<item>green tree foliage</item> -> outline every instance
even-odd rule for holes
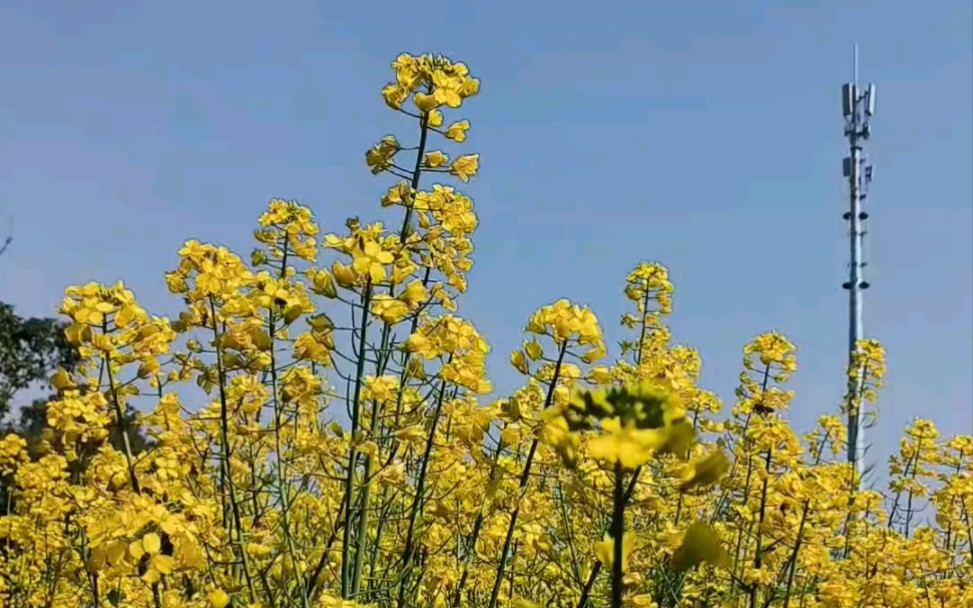
[[[6,417],[10,411],[17,393],[47,381],[48,376],[59,366],[72,370],[76,364],[78,356],[69,346],[64,338],[62,325],[50,318],[23,318],[16,314],[12,305],[0,302],[0,417]]]

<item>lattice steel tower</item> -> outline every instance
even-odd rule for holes
[[[870,121],[874,114],[876,91],[873,83],[861,88],[858,84],[858,46],[854,47],[854,80],[842,86],[842,106],[845,125],[844,134],[849,143],[850,153],[843,161],[843,173],[849,183],[849,210],[842,216],[849,224],[848,232],[850,251],[849,272],[848,279],[842,286],[849,292],[849,330],[848,337],[849,371],[858,341],[864,337],[863,316],[863,296],[869,285],[864,278],[864,270],[867,264],[864,258],[864,247],[867,230],[868,213],[864,210],[869,186],[872,179],[872,166],[868,163],[864,148],[871,135]],[[847,414],[848,438],[847,460],[857,469],[859,480],[865,472],[864,461],[864,430],[862,422],[862,407],[853,407],[849,398]],[[861,394],[861,373],[849,378],[849,397]]]

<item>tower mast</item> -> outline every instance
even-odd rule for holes
[[[864,337],[863,307],[863,295],[870,285],[864,279],[864,270],[867,264],[864,258],[864,246],[867,229],[868,214],[864,209],[872,174],[872,166],[868,163],[864,148],[871,135],[870,122],[875,110],[875,87],[872,83],[862,88],[858,83],[858,48],[857,43],[854,47],[853,72],[853,81],[842,86],[842,106],[845,125],[844,133],[849,145],[849,156],[844,158],[843,173],[849,184],[849,210],[842,216],[849,224],[848,232],[850,253],[848,280],[842,286],[849,292],[849,317],[848,350],[849,371],[853,363],[858,341]],[[862,463],[865,455],[864,428],[862,414],[862,375],[859,369],[857,374],[849,376],[847,411],[848,442],[847,460],[856,470],[860,481],[866,470]]]

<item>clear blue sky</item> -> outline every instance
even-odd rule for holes
[[[172,312],[180,302],[165,293],[162,272],[175,264],[177,247],[188,237],[223,243],[248,253],[253,220],[271,197],[297,198],[313,208],[324,226],[340,230],[347,215],[379,218],[378,198],[388,181],[371,177],[363,163],[364,150],[389,130],[408,138],[402,122],[384,107],[378,91],[391,75],[387,65],[400,51],[445,53],[467,62],[483,84],[480,96],[467,105],[473,127],[467,148],[482,153],[481,176],[469,186],[480,213],[475,269],[461,311],[479,325],[497,350],[491,366],[498,385],[509,388],[516,378],[505,361],[532,309],[561,296],[592,305],[615,340],[624,274],[641,258],[667,263],[678,286],[672,326],[677,340],[699,347],[704,357],[703,384],[731,400],[743,346],[757,332],[779,328],[800,346],[793,418],[801,428],[837,404],[842,391],[846,329],[844,185],[839,85],[850,77],[852,42],[861,44],[862,79],[877,82],[879,95],[871,153],[875,164],[865,329],[887,345],[890,368],[875,451],[887,455],[904,423],[916,415],[931,416],[945,431],[970,432],[973,425],[973,238],[972,9],[969,0],[830,2],[447,1],[407,2],[78,2],[5,0],[0,11],[0,211],[14,215],[15,244],[0,263],[0,296],[26,314],[52,314],[65,284],[122,278],[155,311]]]

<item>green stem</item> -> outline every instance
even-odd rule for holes
[[[772,448],[767,448],[765,456],[765,475],[763,480],[756,537],[756,545],[754,561],[754,569],[760,570],[762,563],[762,537],[763,525],[765,518],[767,498],[768,485],[771,472]],[[753,583],[750,587],[750,608],[756,608],[759,584]]]
[[[361,575],[366,549],[367,532],[369,521],[371,478],[374,458],[372,454],[367,454],[365,461],[365,468],[361,491],[361,506],[358,527],[358,531],[356,535],[356,549],[354,569],[352,578],[351,597],[357,597],[360,589]],[[376,436],[378,419],[380,415],[378,401],[373,399],[373,405],[369,431],[369,438]]]
[[[970,519],[969,513],[966,508],[965,503],[962,507],[963,520],[966,526],[966,529],[968,541],[968,545],[967,549],[970,554],[971,561],[973,561],[973,526]]]
[[[914,512],[913,508],[914,492],[913,486],[910,482],[906,507],[906,518],[904,524],[904,536],[908,539],[910,532],[910,527]],[[916,445],[916,455],[911,477],[911,481],[915,480],[921,460],[922,439],[918,438]]]
[[[611,608],[621,608],[623,601],[624,577],[623,564],[623,549],[625,497],[623,483],[623,473],[620,462],[615,464],[612,524],[613,552],[611,587]]]
[[[799,553],[802,543],[808,515],[809,515],[811,499],[807,498],[803,503],[801,519],[795,542],[795,545],[789,558],[784,567],[787,573],[787,578],[784,599],[784,608],[789,608],[792,588],[796,572]],[[830,432],[826,431],[817,450],[814,459],[813,466],[818,466],[822,457],[825,445],[830,438]],[[768,608],[772,602],[774,596],[770,594],[764,604],[764,608]]]
[[[341,577],[341,594],[344,599],[350,599],[349,589],[350,583],[350,568],[351,534],[354,497],[354,474],[357,467],[357,451],[354,446],[355,436],[358,429],[360,413],[360,398],[366,360],[365,352],[369,310],[371,299],[372,285],[369,277],[365,284],[362,300],[362,317],[359,337],[357,369],[352,404],[351,424],[348,469],[345,481],[344,504],[344,524],[342,550]]]
[[[397,608],[402,608],[405,598],[414,552],[414,541],[416,522],[422,511],[424,503],[424,494],[427,470],[434,443],[435,435],[445,395],[446,381],[441,384],[437,401],[431,422],[431,426],[420,465],[420,469],[416,484],[416,490],[410,510],[410,518],[402,558],[397,604]]]
[[[743,506],[749,504],[749,495],[753,469],[753,457],[750,451],[751,446],[746,434],[752,414],[762,407],[763,400],[770,377],[770,365],[766,364],[763,374],[762,387],[760,392],[761,400],[748,415],[746,423],[744,427],[744,436],[740,439],[743,443],[742,448],[747,458],[747,470],[743,492]],[[740,557],[740,551],[742,546],[744,533],[744,528],[741,522],[738,532],[738,536],[733,561],[733,569],[731,575],[731,579],[730,596],[735,591],[738,581],[737,573],[738,571],[738,566],[741,562]],[[734,472],[731,468],[730,475]]]
[[[344,506],[343,502],[339,507],[332,529],[332,531],[312,574],[307,580],[307,591],[306,593],[309,598],[313,598],[317,588],[318,580],[326,565],[331,552],[331,548],[336,540],[338,528],[342,521]]]
[[[350,543],[352,512],[351,506],[353,489],[351,480],[356,464],[356,456],[353,452],[350,456],[349,476],[346,482],[346,514],[342,559],[342,597],[355,597],[360,589],[360,580],[365,550],[370,492],[367,485],[362,488],[362,503],[357,530],[355,537],[356,550],[354,566],[351,574],[350,591],[348,587],[348,561],[350,557]],[[418,189],[421,174],[422,162],[428,138],[428,127],[426,115],[420,118],[420,139],[410,185],[412,190]],[[366,298],[359,352],[359,362],[356,384],[356,392],[353,417],[353,434],[357,423],[358,398],[365,358],[364,353],[365,340],[364,319],[367,319],[369,294]],[[387,347],[391,332],[392,324],[384,324],[380,342],[382,346],[378,365],[379,375],[383,372],[390,355]],[[400,244],[404,244],[410,228],[414,204],[407,205],[399,237]],[[367,480],[374,460],[368,455],[365,462]],[[427,270],[424,286],[428,282],[429,274]],[[394,288],[393,284],[390,288],[390,296]]]
[[[489,604],[489,608],[496,608],[500,588],[510,550],[513,534],[520,511],[519,500],[511,516],[500,557]],[[545,410],[550,406],[559,377],[562,363],[567,349],[566,339],[560,346],[558,358],[556,362],[552,379],[547,394],[543,408]],[[538,440],[536,436],[532,441],[519,483],[519,490],[522,495],[529,481],[530,472],[533,460],[538,444]]]
[[[140,485],[137,476],[135,468],[134,459],[125,416],[118,394],[117,386],[115,382],[111,364],[106,355],[105,366],[107,373],[110,393],[118,427],[122,436],[122,441],[126,463],[133,491],[137,494],[141,493]],[[107,334],[107,322],[103,322],[103,329]]]
[[[802,542],[807,517],[809,510],[810,501],[805,499],[802,515],[794,548],[789,559],[788,568],[788,575],[785,589],[784,602],[783,608],[789,608],[792,588],[797,566],[798,557]]]
[[[422,162],[427,142],[429,129],[427,122],[427,115],[424,115],[420,120],[420,139],[415,162],[412,179],[410,185],[413,190],[417,190],[420,181]],[[414,204],[408,204],[400,235],[400,242],[405,242],[412,217]]]
[[[270,336],[270,356],[272,397],[275,417],[274,434],[276,455],[276,467],[277,479],[281,500],[281,523],[289,556],[295,571],[295,575],[299,580],[297,585],[302,608],[308,608],[308,600],[302,574],[298,570],[298,562],[290,527],[289,516],[290,507],[289,484],[285,482],[285,460],[282,448],[280,429],[283,423],[283,414],[278,392],[278,377],[274,344],[274,336],[276,332],[274,313],[270,311],[268,320]]]
[[[588,578],[584,586],[576,608],[585,608],[595,581],[601,570],[602,566],[601,561],[595,561]],[[643,467],[638,467],[634,472],[630,480],[627,488],[625,492],[623,504],[627,505],[633,494]]]
[[[211,295],[209,299],[216,357],[220,404],[220,425],[222,448],[221,468],[225,477],[232,514],[236,537],[236,545],[240,558],[251,602],[257,601],[250,572],[247,553],[243,545],[242,528],[242,519],[235,491],[230,464],[231,453],[228,434],[229,418],[221,344],[214,299]]]
[[[391,502],[388,498],[389,491],[387,486],[383,488],[380,504],[382,510],[378,523],[369,562],[369,572],[375,573],[383,535],[385,526],[388,520],[388,513],[391,506]],[[367,604],[372,590],[372,582],[376,579],[373,577],[365,589],[365,596],[363,602]]]
[[[482,504],[480,508],[472,529],[468,550],[464,558],[462,573],[455,591],[452,605],[454,608],[459,606],[464,589],[469,575],[470,567],[475,551],[476,544],[485,518],[485,514],[486,504]],[[499,458],[502,452],[503,444],[498,438],[496,450],[494,451],[489,479],[491,485],[495,482],[498,469]]]

